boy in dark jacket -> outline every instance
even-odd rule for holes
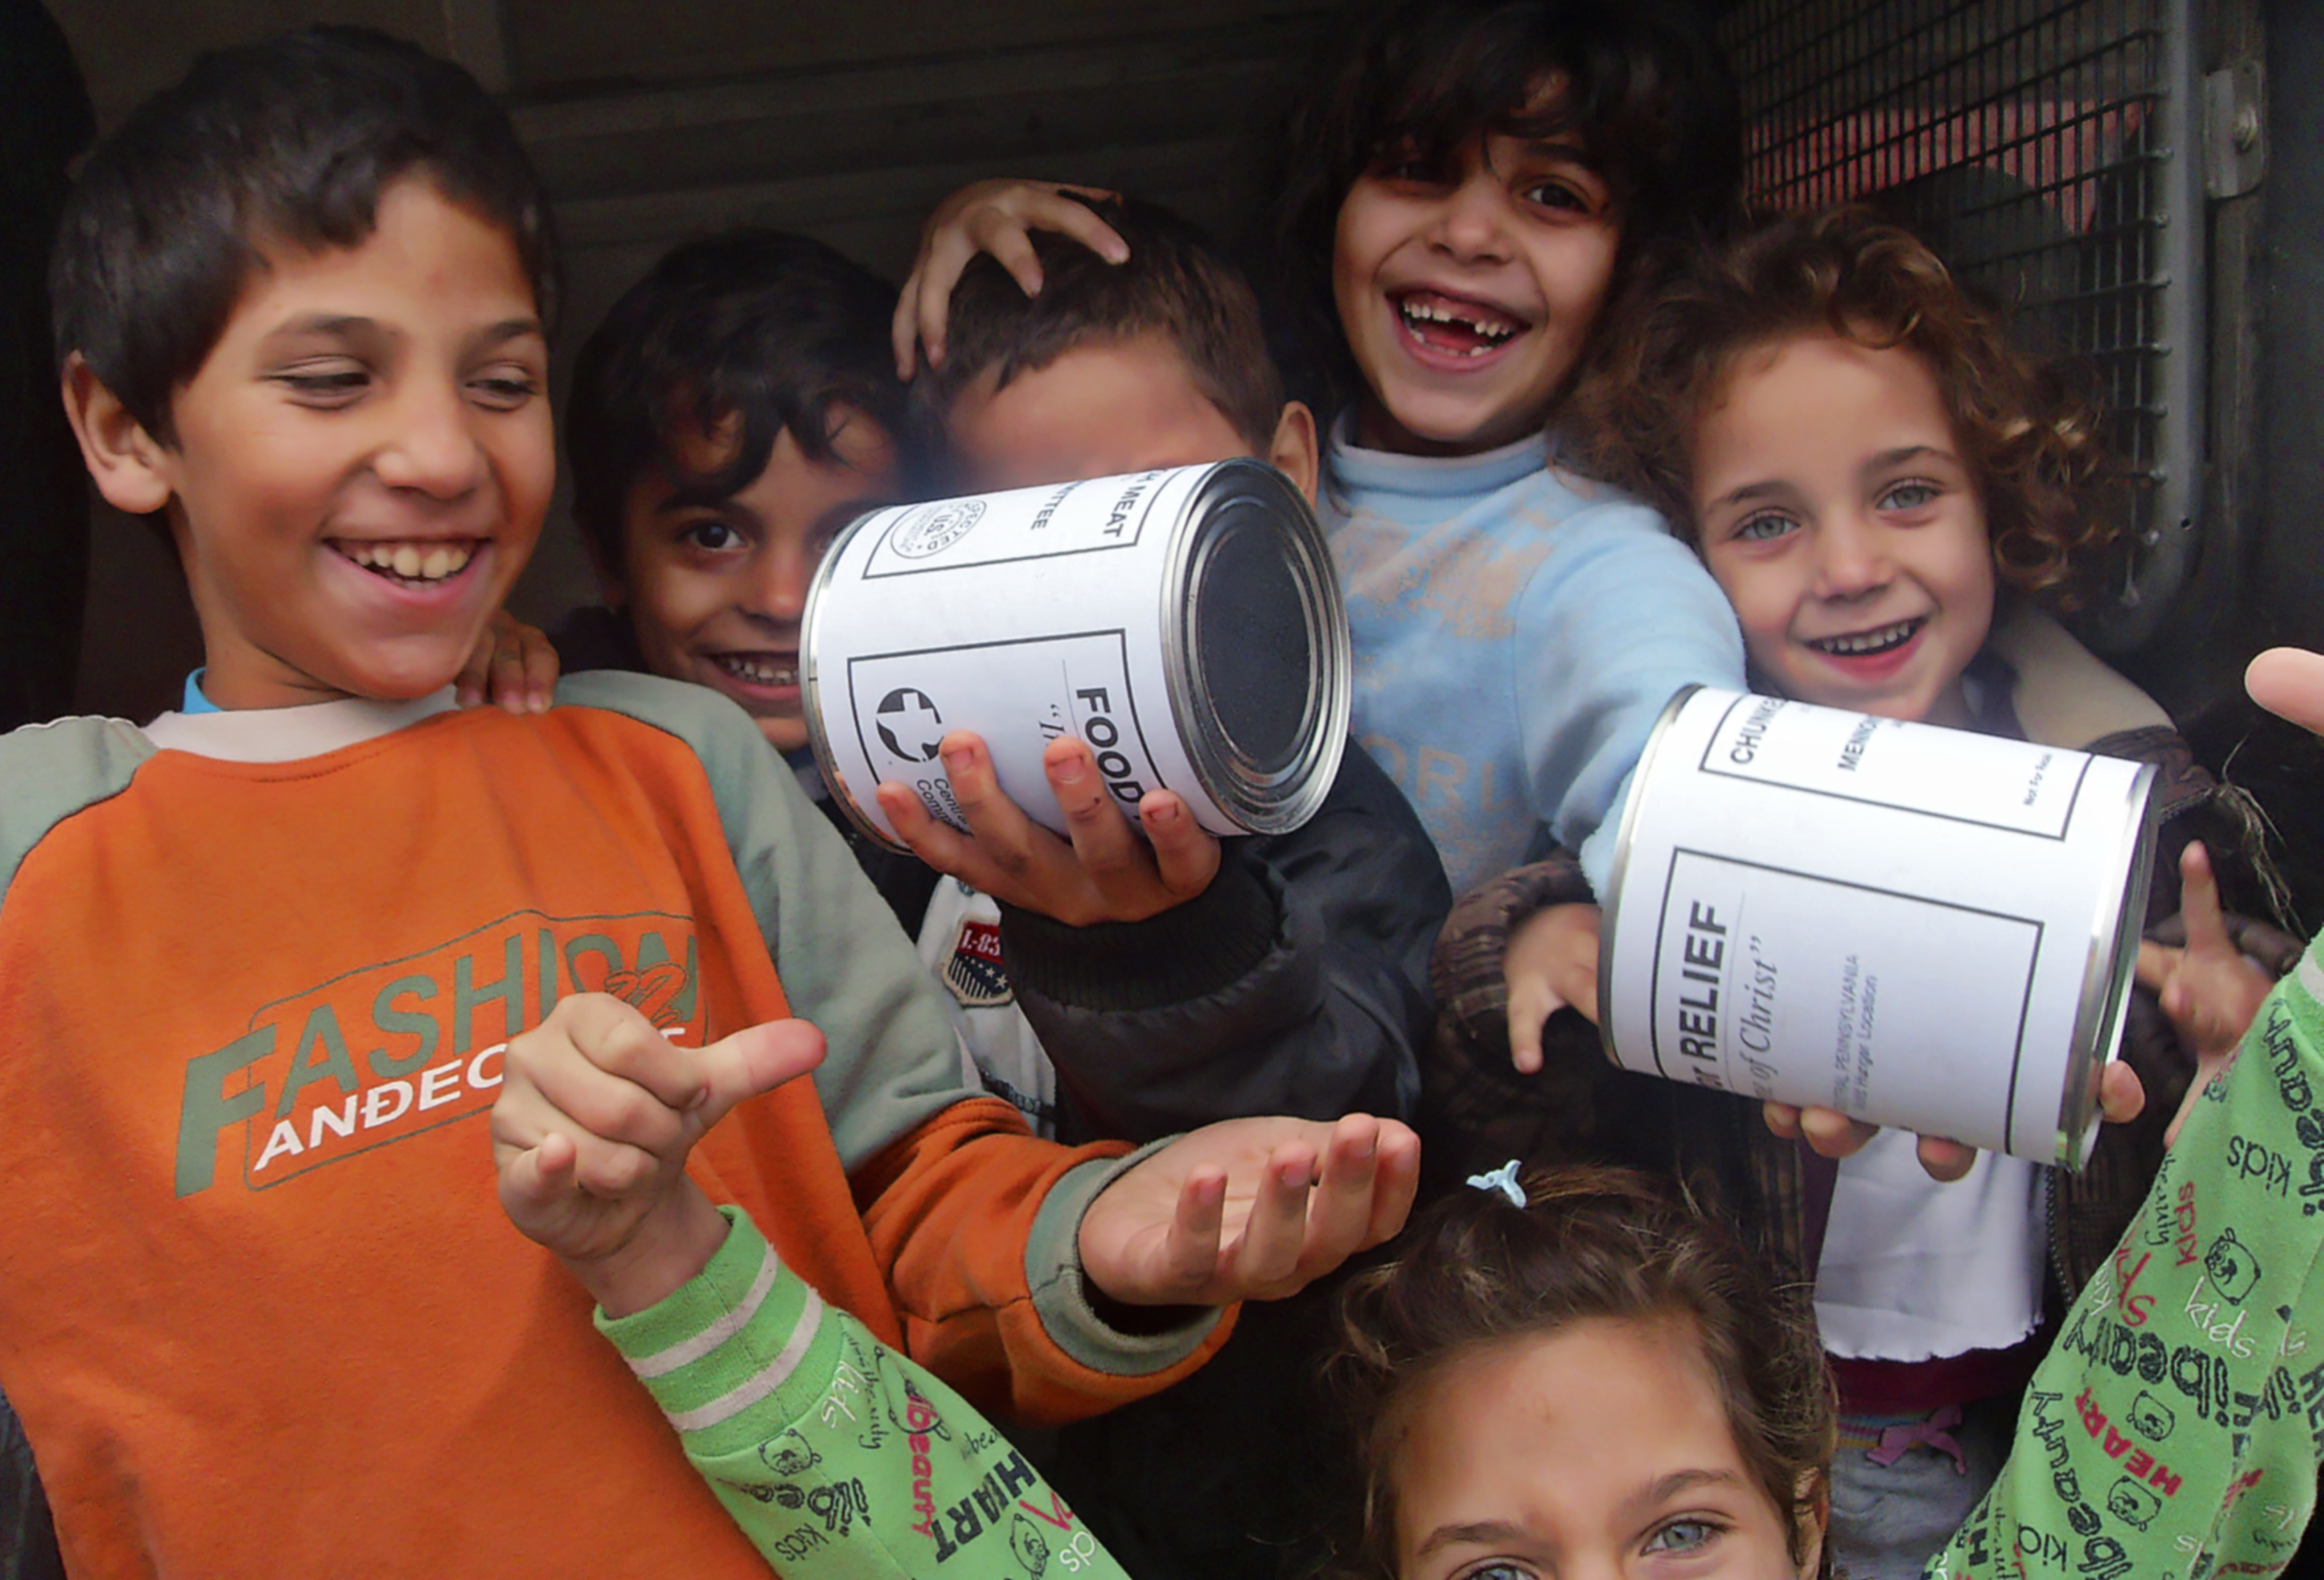
[[[927,866],[869,841],[838,812],[808,757],[798,689],[798,625],[815,566],[835,535],[861,512],[927,490],[914,439],[927,427],[961,437],[974,415],[1096,360],[1186,419],[1174,428],[1150,410],[1113,426],[1120,444],[1104,456],[1031,456],[1044,425],[1002,414],[1017,449],[954,445],[945,482],[982,490],[1257,454],[1313,492],[1314,430],[1305,408],[1283,400],[1248,285],[1175,219],[1133,207],[1133,262],[1119,267],[1061,246],[1043,296],[1028,301],[996,267],[962,284],[950,359],[911,413],[886,352],[894,291],[827,247],[798,236],[744,232],[678,249],[618,303],[582,352],[567,420],[576,510],[614,607],[581,615],[559,637],[568,667],[639,667],[720,689],[748,710],[835,822],[955,1001],[980,1081],[1048,1133],[1148,1140],[1216,1118],[1278,1111],[1326,1119],[1351,1110],[1407,1113],[1416,1095],[1415,1051],[1429,1023],[1425,956],[1450,898],[1434,853],[1403,799],[1360,753],[1347,753],[1323,810],[1298,831],[1219,842],[1184,818],[1175,830],[1154,818],[1175,796],[1152,797],[1150,850],[1109,807],[1097,859],[1085,861],[991,792],[990,759],[972,736],[945,742],[955,790],[991,809],[970,840],[908,815],[897,821]]]

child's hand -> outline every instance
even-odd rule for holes
[[[1763,1105],[1764,1121],[1775,1134],[1788,1139],[1805,1139],[1812,1149],[1824,1157],[1841,1159],[1858,1152],[1881,1128],[1829,1108],[1768,1102]],[[2106,1066],[2100,1077],[2099,1107],[2102,1122],[2120,1125],[2135,1118],[2144,1109],[2144,1086],[2129,1066],[2116,1061]],[[1918,1139],[1917,1157],[1924,1171],[1941,1183],[1962,1179],[1975,1163],[1978,1150],[1950,1139],[1923,1136]]]
[[[609,996],[586,993],[560,1000],[543,1024],[512,1040],[504,1056],[505,1081],[492,1112],[491,1127],[503,1208],[521,1232],[557,1254],[610,1316],[622,1315],[656,1303],[699,1272],[724,1239],[725,1222],[683,1171],[693,1144],[735,1104],[814,1070],[824,1055],[824,1038],[807,1023],[790,1019],[752,1027],[700,1050],[677,1046],[632,1006]]]
[[[545,712],[550,705],[559,671],[558,657],[544,633],[503,611],[496,611],[456,682],[457,701],[462,707],[475,707],[489,700],[512,714]]]
[[[2182,949],[2143,942],[2137,963],[2137,981],[2155,992],[2182,1045],[2197,1059],[2197,1069],[2184,1099],[2165,1133],[2166,1144],[2175,1142],[2181,1125],[2206,1087],[2226,1071],[2274,979],[2241,951],[2228,934],[2208,853],[2200,842],[2190,842],[2181,854],[2181,910],[2188,941]]]
[[[1037,229],[1069,235],[1110,262],[1119,263],[1129,258],[1128,247],[1094,211],[1063,194],[1075,193],[1096,199],[1117,199],[1119,195],[1107,189],[1019,179],[992,179],[972,183],[945,198],[927,221],[912,271],[904,283],[893,321],[892,335],[899,377],[908,380],[915,372],[915,341],[925,346],[929,367],[941,365],[952,290],[970,261],[980,252],[991,253],[1030,297],[1039,294],[1044,278],[1028,233]]]
[[[1207,890],[1222,861],[1220,842],[1199,826],[1181,798],[1167,791],[1154,791],[1140,803],[1139,819],[1148,839],[1139,840],[1108,792],[1087,745],[1070,736],[1050,743],[1043,756],[1047,778],[1071,833],[1070,844],[1029,819],[1001,789],[987,747],[975,733],[963,730],[946,736],[939,748],[953,793],[973,831],[966,836],[935,819],[908,785],[882,783],[876,795],[893,828],[921,861],[1001,901],[1072,925],[1140,921],[1192,899]]]
[[[1286,1118],[1247,1118],[1221,1122],[1191,1133],[1147,1158],[1101,1193],[1084,1215],[1078,1239],[1085,1274],[1097,1291],[1125,1305],[1222,1305],[1242,1299],[1282,1299],[1336,1268],[1350,1255],[1388,1239],[1403,1226],[1416,1190],[1420,1145],[1416,1134],[1399,1123],[1354,1114],[1332,1124]]]
[[[1601,912],[1594,904],[1566,904],[1548,906],[1532,915],[1509,936],[1504,960],[1510,1052],[1514,1067],[1523,1074],[1537,1073],[1543,1066],[1542,1033],[1546,1021],[1559,1008],[1572,1006],[1595,1024],[1598,1017],[1597,984]]]
[[[2324,736],[2324,655],[2292,648],[2278,648],[2261,653],[2247,666],[2246,680],[2247,692],[2259,705],[2312,733]]]

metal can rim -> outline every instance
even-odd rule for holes
[[[840,773],[826,734],[821,689],[819,630],[823,595],[855,537],[877,518],[899,513],[891,505],[865,511],[833,537],[809,583],[801,619],[800,643],[801,703],[812,754],[826,790],[855,829],[883,849],[909,854],[909,847],[880,827],[860,805]]]
[[[2118,859],[2107,869],[2123,875],[2119,900],[2096,918],[2069,1051],[2058,1122],[2057,1165],[2076,1172],[2087,1160],[2085,1140],[2093,1135],[2098,1106],[2098,1085],[2103,1065],[2115,1057],[2130,995],[2129,985],[2152,883],[2158,839],[2152,793],[2159,773],[2154,764],[2141,763],[2132,779],[2127,800],[2140,810],[2128,821]]]
[[[1278,834],[1298,828],[1315,814],[1331,793],[1353,706],[1351,643],[1336,571],[1327,542],[1305,498],[1277,468],[1252,457],[1217,462],[1186,493],[1172,523],[1167,566],[1160,582],[1162,653],[1172,712],[1184,753],[1204,793],[1222,813],[1254,834]],[[1263,778],[1234,772],[1235,752],[1195,668],[1193,625],[1199,612],[1198,572],[1221,507],[1245,494],[1261,498],[1283,521],[1293,577],[1309,628],[1309,689],[1300,750],[1285,769]]]
[[[1698,682],[1681,686],[1664,706],[1630,774],[1629,785],[1609,867],[1606,892],[1600,896],[1602,942],[1598,967],[1599,1031],[1601,1048],[1610,1063],[1626,1069],[1617,1051],[1613,1028],[1613,968],[1618,939],[1619,904],[1649,770],[1685,706],[1697,693],[1709,689]]]

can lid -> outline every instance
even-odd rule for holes
[[[1255,832],[1280,832],[1297,826],[1320,808],[1336,772],[1351,701],[1351,666],[1345,618],[1327,547],[1304,499],[1275,469],[1250,460],[1221,464],[1188,502],[1179,539],[1179,573],[1167,579],[1164,628],[1182,733],[1204,789],[1225,813]]]

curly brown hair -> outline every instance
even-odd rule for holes
[[[1934,377],[1965,461],[1978,479],[1997,571],[2006,585],[2070,606],[2089,587],[2119,528],[2107,494],[2116,479],[2098,438],[2097,413],[2056,369],[2013,346],[2000,317],[1966,293],[1935,253],[1911,234],[1858,208],[1775,217],[1671,273],[1611,338],[1613,365],[1568,409],[1570,457],[1582,471],[1644,496],[1693,540],[1692,438],[1702,414],[1717,402],[1739,357],[1785,337],[1829,332],[1871,349],[1904,348],[1918,354]]]
[[[1422,1213],[1406,1233],[1397,1259],[1360,1274],[1342,1291],[1340,1344],[1324,1366],[1354,1436],[1350,1507],[1335,1537],[1328,1573],[1347,1580],[1397,1580],[1394,1462],[1425,1385],[1450,1364],[1495,1343],[1553,1334],[1586,1318],[1683,1320],[1697,1336],[1742,1458],[1784,1521],[1795,1563],[1805,1557],[1810,1529],[1821,1521],[1835,1437],[1835,1393],[1802,1291],[1771,1289],[1734,1237],[1666,1185],[1637,1171],[1599,1166],[1536,1170],[1523,1181],[1527,1204],[1521,1208],[1498,1190],[1459,1190]]]

